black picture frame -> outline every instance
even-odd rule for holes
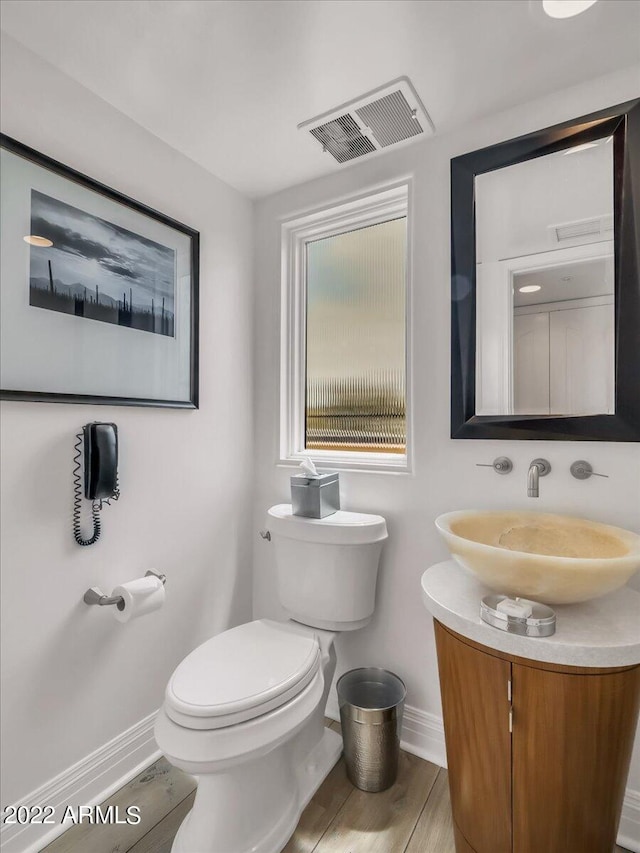
[[[199,232],[146,205],[43,154],[5,134],[0,134],[0,147],[68,180],[180,233],[186,236],[190,242],[189,255],[190,260],[189,339],[189,399],[154,399],[143,397],[134,397],[78,393],[62,393],[42,391],[0,389],[0,400],[107,405],[198,409],[199,403]]]
[[[451,162],[451,439],[524,439],[640,442],[640,98],[558,125],[454,158]],[[615,314],[615,414],[579,416],[476,415],[476,252],[475,179],[478,175],[588,142],[613,135],[614,187]]]

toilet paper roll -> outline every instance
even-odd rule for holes
[[[113,596],[122,596],[125,605],[119,604],[112,608],[116,620],[124,623],[154,611],[163,606],[165,598],[165,589],[161,580],[154,576],[146,576],[115,587],[112,593]]]

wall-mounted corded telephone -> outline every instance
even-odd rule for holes
[[[117,500],[119,496],[117,464],[118,464],[118,432],[115,424],[95,422],[85,425],[76,438],[74,461],[75,465],[73,472],[74,484],[73,533],[76,542],[83,546],[94,544],[100,536],[101,526],[99,514],[104,502],[109,505],[112,500]],[[93,535],[89,538],[83,538],[81,528],[82,480],[80,472],[84,469],[84,497],[92,502]]]

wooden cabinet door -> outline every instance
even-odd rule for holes
[[[545,670],[513,663],[512,668],[513,692],[513,850],[517,853],[610,853],[614,848],[635,730],[640,690],[640,668],[608,674],[569,674]]]
[[[509,729],[508,683],[510,679],[511,663],[481,652],[458,640],[436,621],[435,628],[443,708],[452,813],[458,831],[475,853],[511,853],[511,735]]]

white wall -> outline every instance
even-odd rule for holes
[[[201,231],[200,410],[191,411],[10,402],[2,405],[2,682],[3,804],[15,802],[159,707],[170,672],[186,653],[208,636],[249,618],[251,594],[248,460],[251,452],[251,287],[251,205],[241,195],[163,143],[85,89],[3,35],[2,42],[2,130],[9,135]],[[93,547],[78,548],[71,535],[73,437],[83,423],[95,420],[114,420],[119,426],[121,500],[103,512],[104,537]],[[87,587],[97,585],[108,591],[121,582],[141,575],[152,566],[168,575],[165,609],[126,625],[117,624],[107,609],[89,608],[80,600]]]
[[[277,409],[279,374],[280,220],[403,176],[413,176],[413,412],[414,474],[408,475],[354,472],[341,474],[343,505],[346,509],[379,512],[387,518],[390,536],[382,558],[376,617],[365,630],[338,638],[338,673],[355,666],[373,664],[391,668],[407,680],[407,703],[432,714],[441,714],[432,623],[420,599],[420,576],[429,565],[448,556],[432,523],[437,514],[463,507],[500,508],[507,506],[578,514],[640,531],[640,454],[637,444],[449,440],[449,326],[450,230],[449,182],[451,157],[630,99],[638,95],[639,69],[635,68],[475,123],[452,134],[434,138],[348,169],[336,168],[336,175],[300,185],[257,203],[255,223],[256,247],[255,399],[256,451],[255,529],[266,525],[264,513],[271,504],[287,500],[289,468],[277,466]],[[254,611],[257,616],[278,614],[272,546],[256,537],[254,545]],[[526,497],[526,469],[536,455],[549,458],[554,472],[540,483],[541,497],[535,501]],[[584,457],[610,478],[578,482],[569,475],[570,463]],[[513,474],[501,478],[488,469],[474,466],[503,454],[513,458]],[[640,790],[640,753],[637,749],[629,785]]]
[[[598,241],[606,238],[602,236],[555,242],[549,227],[607,216],[613,228],[613,143],[602,142],[592,148],[580,150],[568,155],[563,151],[558,152],[477,176],[475,182],[476,225],[477,229],[476,263],[485,263]]]

